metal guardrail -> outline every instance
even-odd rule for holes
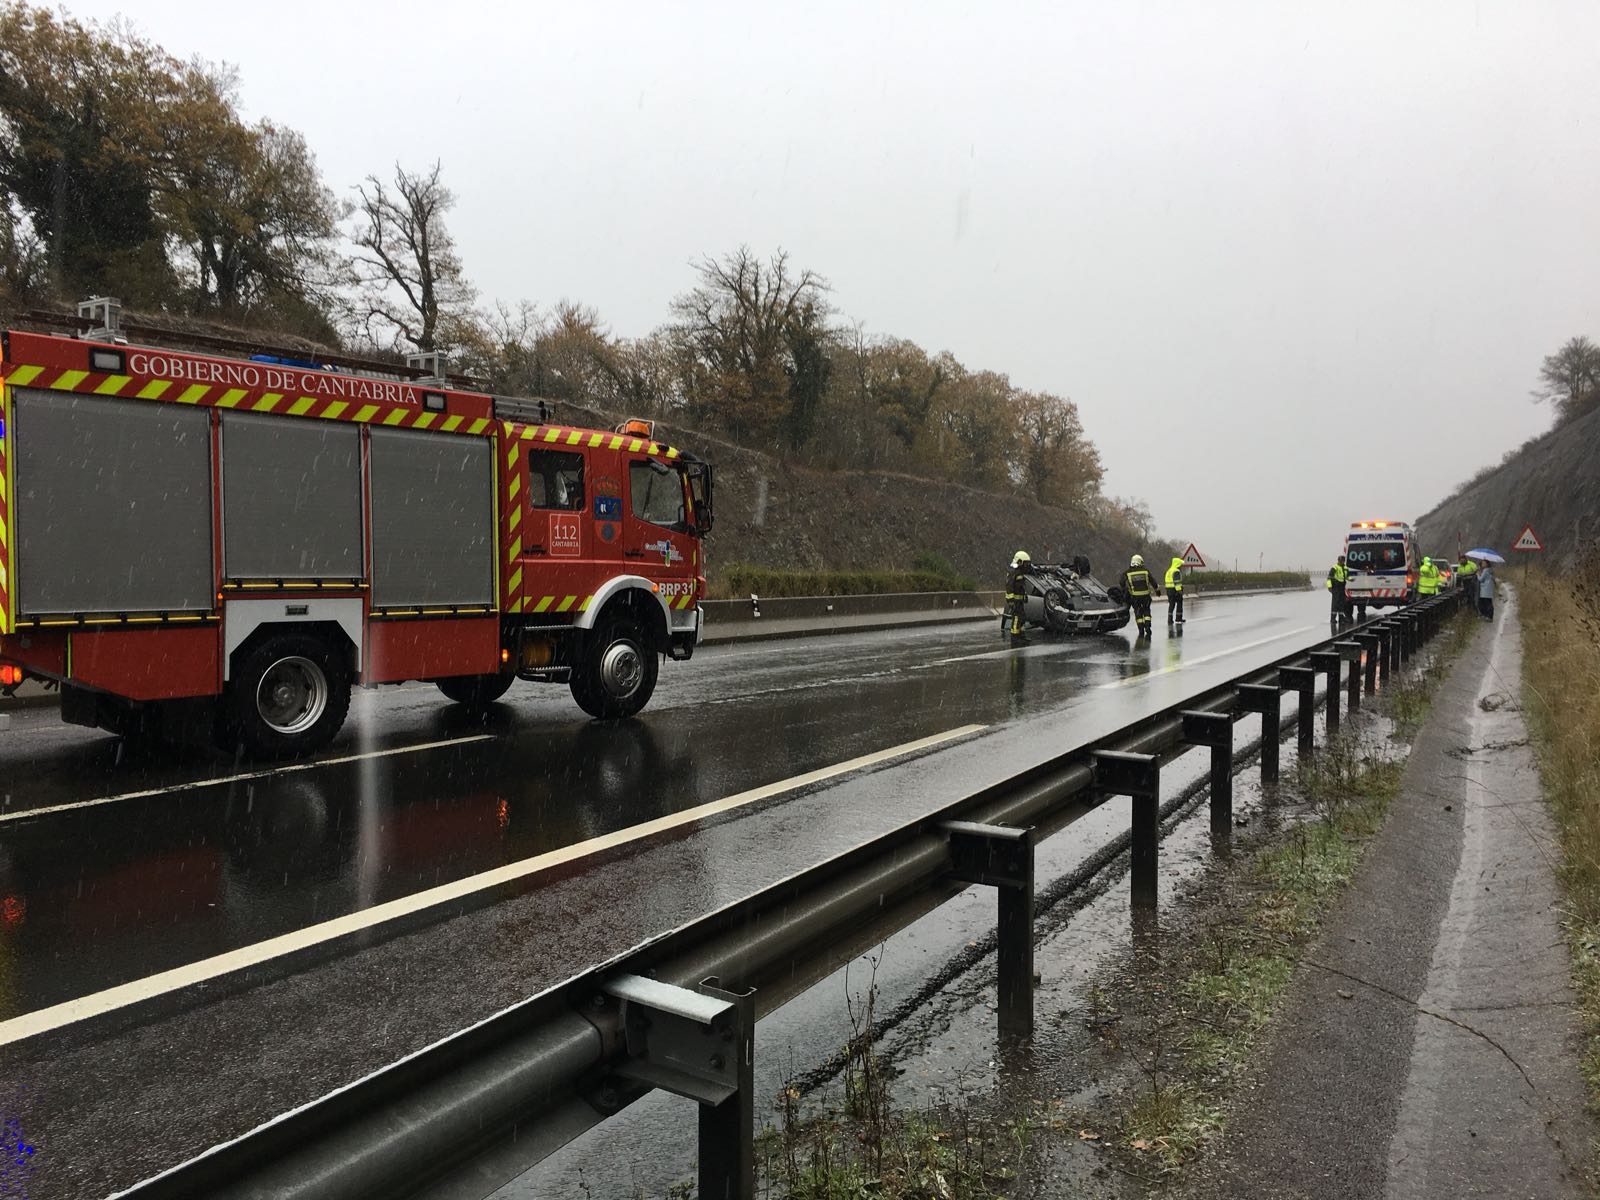
[[[1328,676],[1325,720],[1330,731],[1340,724],[1340,676],[1348,665],[1345,708],[1353,709],[1436,632],[1461,600],[1454,592],[1369,621],[1130,724],[660,937],[119,1194],[144,1200],[200,1196],[320,1200],[481,1198],[655,1087],[700,1103],[700,1196],[744,1200],[754,1194],[753,1030],[756,1021],[864,951],[976,882],[999,892],[998,1019],[1002,1035],[1026,1036],[1032,1031],[1033,846],[1118,795],[1131,798],[1131,903],[1142,908],[1156,904],[1161,765],[1197,746],[1211,750],[1211,823],[1219,829],[1231,826],[1234,724],[1253,713],[1262,716],[1260,768],[1266,782],[1278,778],[1281,696],[1296,692],[1298,745],[1314,743],[1316,675]]]

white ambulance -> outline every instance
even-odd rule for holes
[[[1415,600],[1420,559],[1415,535],[1409,523],[1394,521],[1353,521],[1345,539],[1345,554],[1348,573],[1346,588],[1347,601],[1363,617],[1366,607],[1401,607]]]

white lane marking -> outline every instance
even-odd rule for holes
[[[1100,690],[1131,686],[1148,681],[1156,677],[1173,673],[1189,667],[1197,666],[1320,628],[1317,624],[1300,627],[1266,638],[1232,647],[1222,651],[1192,659],[1186,659],[1177,664],[1099,685]]]
[[[979,732],[987,726],[970,724],[740,793],[458,880],[238,949],[0,1022],[0,1046],[35,1036],[160,995],[166,994],[431,907],[546,870],[584,857],[787,792]]]
[[[4,813],[0,813],[0,823],[25,819],[126,801],[207,788],[369,759],[413,753],[495,739],[493,734],[475,734],[457,738],[402,746],[356,754],[289,764],[255,771],[192,781],[94,799]]]

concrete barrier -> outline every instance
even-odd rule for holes
[[[980,592],[938,592],[829,597],[795,597],[706,601],[702,606],[704,613],[702,644],[791,637],[974,620],[997,620],[1004,602],[1003,591]]]

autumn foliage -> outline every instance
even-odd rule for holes
[[[304,336],[356,351],[435,350],[495,391],[567,400],[613,412],[668,419],[744,447],[775,452],[813,466],[863,468],[947,479],[989,491],[1014,491],[1087,520],[1105,519],[1149,533],[1149,511],[1136,500],[1110,500],[1101,494],[1102,466],[1075,404],[1063,395],[1019,389],[1004,373],[977,368],[842,317],[826,279],[779,251],[763,258],[746,247],[700,259],[660,327],[642,337],[615,337],[594,309],[567,300],[546,311],[528,302],[482,307],[446,223],[454,202],[438,164],[370,173],[341,200],[326,184],[302,135],[266,120],[249,123],[239,113],[233,71],[217,63],[179,60],[120,24],[100,26],[14,0],[0,0],[0,290],[23,302],[116,295],[132,308]]]

